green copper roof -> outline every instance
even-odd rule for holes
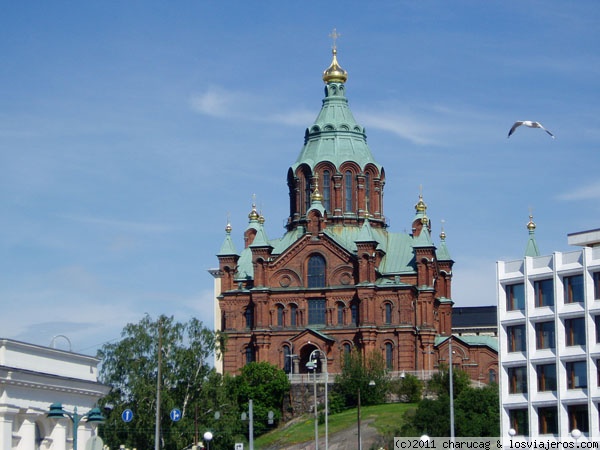
[[[358,164],[363,169],[370,163],[381,169],[380,165],[376,163],[366,141],[366,134],[364,128],[357,123],[348,105],[348,101],[345,95],[345,83],[331,81],[327,83],[321,110],[312,126],[306,130],[304,145],[298,158],[292,167],[294,171],[302,164],[307,164],[312,170],[319,162],[329,161],[339,168],[341,164],[347,161],[352,161]]]
[[[220,250],[217,254],[217,256],[223,256],[238,255],[234,244],[231,238],[231,229],[228,224],[226,231],[226,236]]]
[[[529,233],[529,237],[526,248],[524,257],[525,256],[533,257],[540,256],[540,252],[535,239],[535,230],[536,226],[532,219],[534,218],[530,215],[530,220],[527,226]]]

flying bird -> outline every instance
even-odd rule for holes
[[[532,121],[516,121],[511,128],[509,132],[507,137],[510,137],[519,126],[523,125],[532,128],[538,128],[542,129],[547,133],[554,139],[555,137],[552,133],[543,127],[541,123]]]

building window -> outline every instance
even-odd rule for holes
[[[370,213],[370,207],[369,209],[370,204],[371,186],[371,177],[369,172],[368,171],[365,175],[365,199],[366,211]]]
[[[534,283],[535,303],[536,307],[554,306],[554,285],[552,279],[548,279],[544,280],[535,281]]]
[[[345,176],[345,211],[350,212],[353,210],[352,205],[353,183],[353,177],[351,171],[346,171]]]
[[[342,303],[338,303],[337,306],[337,320],[338,326],[343,326],[344,324],[344,304]]]
[[[595,300],[600,300],[600,270],[599,272],[594,272],[593,275],[594,295]]]
[[[308,302],[309,309],[308,314],[308,319],[309,325],[323,325],[326,323],[325,318],[325,313],[326,299],[309,299]]]
[[[577,275],[573,276],[564,277],[563,281],[564,285],[564,303],[576,303],[584,301],[584,284],[583,275]]]
[[[358,308],[356,303],[353,303],[351,306],[351,316],[352,324],[356,326],[358,326],[359,317],[358,312]]]
[[[512,367],[508,368],[509,388],[509,394],[523,394],[527,393],[527,372],[525,366],[521,366],[517,367]]]
[[[279,304],[276,306],[277,310],[277,326],[279,327],[283,327],[284,325],[284,317],[283,319],[284,307],[281,305]]]
[[[540,434],[551,434],[555,435],[558,434],[558,412],[557,407],[553,406],[549,407],[539,407],[537,411],[538,415],[538,420],[539,430]]]
[[[570,405],[567,407],[569,422],[569,430],[577,429],[584,433],[588,433],[589,429],[588,410],[587,405],[583,404],[581,405]]]
[[[311,201],[311,191],[310,174],[305,174],[304,179],[304,188],[305,211],[306,213],[310,209]]]
[[[506,285],[506,300],[507,304],[506,308],[510,311],[517,310],[524,310],[525,308],[524,283],[517,283],[519,284]]]
[[[548,321],[546,322],[540,322],[535,324],[536,338],[536,349],[555,349],[555,326],[554,321]]]
[[[585,346],[586,339],[585,330],[585,322],[584,318],[576,318],[572,319],[565,319],[565,328],[566,346]]]
[[[572,361],[566,363],[567,381],[567,385],[568,389],[587,389],[587,370],[586,361]]]
[[[329,170],[324,170],[323,175],[323,205],[326,211],[329,212],[331,211],[331,179]]]
[[[246,328],[253,328],[254,324],[254,320],[253,308],[252,306],[248,306],[245,311],[245,324]]]
[[[508,352],[525,352],[526,348],[525,325],[516,325],[507,327],[508,347]]]
[[[325,287],[325,260],[323,256],[319,255],[313,255],[309,258],[308,265],[308,288]]]
[[[389,371],[393,370],[393,345],[389,342],[385,344],[385,355],[386,367]]]
[[[385,303],[385,324],[391,324],[392,322],[392,307],[391,303]]]
[[[497,374],[495,370],[494,369],[490,369],[488,373],[488,377],[489,381],[490,384],[495,383],[497,383]]]
[[[596,339],[596,343],[600,343],[600,315],[596,315],[595,317],[594,315],[595,331]]]
[[[290,374],[288,373],[292,373],[291,369],[292,367],[292,356],[290,347],[288,345],[284,345],[283,347],[284,365],[284,372]]]
[[[556,364],[541,364],[536,367],[537,377],[537,387],[539,392],[548,391],[557,391],[556,378]]]
[[[351,352],[352,348],[350,344],[349,343],[345,343],[343,344],[344,354],[347,355]]]
[[[509,410],[509,415],[510,427],[514,429],[517,435],[529,436],[528,413],[526,408],[520,408],[518,409],[513,409]]]
[[[296,327],[297,325],[297,307],[295,304],[291,304],[290,307],[290,315],[289,320],[291,328],[292,327]]]
[[[249,364],[255,360],[254,355],[254,350],[251,344],[246,347],[245,353],[246,359],[246,364]]]

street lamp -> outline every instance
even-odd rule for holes
[[[358,446],[358,450],[362,450],[361,427],[361,394],[360,383],[358,388],[357,395],[357,426],[358,434],[357,432]],[[371,380],[368,384],[370,386],[375,386],[375,381]]]
[[[213,436],[212,432],[208,431],[206,431],[203,436],[203,437],[207,444],[207,450],[210,450],[210,442],[213,438]]]
[[[61,403],[54,403],[50,405],[49,412],[47,413],[47,417],[53,419],[69,418],[73,424],[73,450],[77,450],[77,433],[78,427],[81,421],[85,419],[85,423],[96,424],[103,422],[105,419],[99,408],[95,407],[85,414],[79,415],[77,411],[77,407],[75,407],[73,413],[64,410]]]
[[[315,386],[316,384],[316,375],[317,355],[320,354],[321,356],[321,360],[323,363],[325,379],[324,381],[325,387],[324,386],[325,406],[325,450],[328,450],[328,374],[327,355],[323,351],[319,349],[314,349],[311,353],[309,357],[309,361],[306,365],[309,370],[314,370],[315,380]],[[318,434],[316,437],[316,450],[318,450]],[[317,421],[318,417],[315,406],[315,420]],[[315,404],[316,406],[316,387],[315,389]],[[314,426],[317,432],[317,425]],[[312,362],[311,366],[308,365]]]
[[[315,433],[315,450],[318,450],[318,423],[317,400],[316,376],[316,362],[311,360],[306,363],[306,367],[309,371],[313,371],[313,381],[314,391],[313,395],[314,399],[314,411]]]

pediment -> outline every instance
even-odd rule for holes
[[[315,329],[310,328],[306,328],[291,338],[290,341],[296,345],[298,344],[303,345],[301,344],[307,343],[329,345],[337,341],[335,339]]]

